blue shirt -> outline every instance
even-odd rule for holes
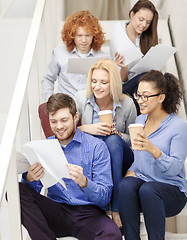
[[[83,168],[83,172],[87,179],[87,186],[84,188],[80,188],[80,186],[72,180],[64,178],[63,179],[67,187],[66,191],[59,182],[55,185],[48,188],[48,197],[55,201],[62,203],[66,203],[72,205],[96,205],[105,210],[108,208],[108,204],[110,200],[112,191],[113,184],[112,180],[111,169],[110,155],[107,148],[106,144],[101,140],[83,132],[77,129],[73,138],[71,142],[64,148],[62,148],[67,159],[68,163],[73,164],[79,165]],[[40,192],[42,187],[43,187],[41,181],[27,182],[25,179],[27,173],[24,172],[22,182],[25,182],[33,188],[38,192]],[[57,138],[54,136],[52,136],[47,139],[52,139]]]
[[[142,179],[145,181],[156,181],[166,183],[177,186],[182,193],[183,191],[187,197],[187,182],[185,178],[185,174],[184,163],[187,156],[187,123],[178,117],[173,114],[170,114],[162,121],[158,129],[149,135],[148,138],[153,144],[161,150],[161,156],[156,160],[149,152],[143,151],[134,151],[134,162],[129,170],[134,171],[138,178]],[[141,115],[137,117],[136,122],[145,125],[148,115]]]
[[[73,99],[75,94],[78,90],[85,89],[87,83],[87,79],[86,75],[82,74],[75,74],[67,73],[67,70],[68,58],[73,57],[79,58],[83,56],[74,48],[72,52],[68,52],[66,46],[61,46],[56,48],[55,48],[52,53],[52,57],[47,69],[46,73],[42,81],[42,97],[44,101],[47,101],[49,97],[53,94],[54,90],[54,84],[58,76],[58,92],[70,95]],[[108,55],[101,51],[95,52],[92,48],[86,56],[87,57],[103,57]]]

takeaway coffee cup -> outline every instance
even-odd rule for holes
[[[113,124],[113,115],[111,110],[105,110],[101,111],[98,113],[100,121],[101,122],[107,123],[111,125]]]
[[[143,133],[143,126],[144,128],[143,124],[141,124],[137,123],[137,124],[136,123],[132,124],[131,124],[128,126],[129,130],[131,142],[132,148],[133,150],[134,148],[135,147],[133,143],[133,139],[137,136],[137,133]]]

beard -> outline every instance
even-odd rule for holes
[[[76,131],[76,127],[74,124],[73,126],[65,129],[61,132],[59,131],[55,131],[54,133],[57,139],[58,139],[61,144],[67,145],[72,139]]]

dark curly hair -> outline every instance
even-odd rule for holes
[[[162,93],[166,95],[165,99],[162,104],[162,108],[169,114],[172,113],[176,113],[178,112],[178,108],[180,104],[180,102],[182,98],[182,93],[180,89],[179,81],[173,74],[169,73],[167,73],[163,74],[162,72],[155,70],[151,70],[151,71],[145,74],[140,78],[139,82],[140,82],[144,81],[153,83],[155,88],[157,89],[159,93]]]
[[[69,52],[70,52],[74,49],[75,45],[74,38],[75,38],[76,32],[78,27],[82,27],[84,28],[86,32],[91,33],[93,36],[92,44],[91,46],[95,52],[100,50],[102,45],[104,44],[105,40],[104,34],[100,25],[97,18],[90,13],[92,12],[83,10],[78,12],[77,12],[70,16],[66,18],[61,34],[62,39],[66,45]]]

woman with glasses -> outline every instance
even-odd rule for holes
[[[75,98],[79,115],[81,119],[82,124],[79,128],[80,130],[99,138],[101,138],[107,145],[111,158],[112,173],[114,186],[111,201],[112,218],[119,227],[121,223],[118,210],[117,191],[119,183],[123,176],[124,176],[134,160],[133,152],[130,148],[130,140],[128,128],[129,124],[134,122],[136,118],[136,109],[132,99],[126,95],[122,94],[122,90],[120,74],[116,63],[109,59],[104,59],[98,61],[93,64],[88,74],[88,82],[86,91],[83,90],[79,91],[75,94]],[[111,110],[113,114],[113,126],[106,123],[100,122],[98,113],[103,110]]]
[[[184,162],[187,156],[187,123],[174,114],[177,113],[182,95],[176,78],[171,74],[167,73],[163,74],[158,71],[152,70],[141,77],[137,92],[134,96],[139,105],[141,113],[136,119],[136,123],[140,123],[144,125],[144,134],[140,134],[132,140],[135,145],[134,152],[134,162],[119,186],[118,193],[118,203],[120,216],[123,226],[123,230],[126,240],[140,240],[140,213],[143,213],[149,240],[161,240],[165,239],[165,218],[173,216],[177,214],[182,210],[186,203],[187,189],[187,182],[185,178]]]

